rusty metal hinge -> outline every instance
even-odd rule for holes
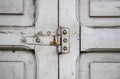
[[[69,29],[68,28],[60,27],[57,29],[57,34],[55,35],[47,35],[49,36],[45,35],[39,35],[38,33],[32,36],[22,36],[21,41],[22,44],[33,45],[41,45],[52,46],[56,46],[57,48],[57,52],[60,54],[65,54],[70,52],[70,44],[69,33]]]

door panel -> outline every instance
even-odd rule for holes
[[[107,53],[105,52],[101,52],[97,53],[99,52],[93,52],[95,53],[88,52],[90,53],[85,53],[81,54],[80,63],[80,79],[116,79],[120,77],[119,73],[120,69],[120,54],[115,52],[111,52]]]
[[[119,66],[120,68],[120,63],[91,63],[90,66],[90,75],[91,79],[115,79],[120,78],[120,74],[119,76],[120,72],[119,74],[120,70]]]
[[[112,48],[113,51],[113,48],[119,48],[120,46],[120,42],[119,44],[120,37],[117,35],[120,33],[120,29],[118,27],[116,28],[111,28],[113,27],[107,28],[91,28],[83,26],[81,28],[81,51],[94,50],[101,49],[102,47],[105,51],[105,48],[110,50]]]
[[[120,9],[118,8],[120,4],[120,1],[118,0],[80,0],[79,11],[80,21],[80,26],[81,32],[80,30],[81,36],[80,34],[81,40],[81,45],[79,67],[79,79],[116,79],[120,77],[119,73],[120,67],[119,69],[120,61],[120,53],[119,55],[120,49],[120,42],[119,44],[120,37],[118,36],[120,33],[120,14]]]
[[[114,16],[119,17],[120,16],[120,12],[119,8],[120,2],[119,0],[90,0],[90,4],[89,2],[90,8],[89,6],[90,10],[90,16],[92,17],[96,16],[97,17],[111,17],[109,16],[114,17]]]
[[[91,27],[89,26],[94,27],[108,27],[115,26],[113,27],[118,26],[120,25],[120,16],[119,18],[120,11],[119,7],[120,1],[118,0],[80,0],[80,22],[82,26],[86,26]]]
[[[120,30],[119,28],[120,22],[119,23],[120,19],[119,21],[119,15],[116,15],[120,13],[120,10],[118,8],[120,2],[118,1],[120,0],[80,0],[80,11],[79,16],[80,14],[81,31],[81,51],[94,50],[98,50],[98,49],[102,50],[105,49],[103,50],[110,49],[111,51],[111,48],[118,48],[120,47],[119,40],[120,39],[118,35]],[[109,9],[107,9],[109,6]],[[109,10],[112,9],[111,8],[114,8],[111,10]],[[108,4],[109,2],[109,5]],[[109,13],[106,13],[107,12]]]
[[[58,54],[56,50],[56,46],[50,45],[50,42],[53,41],[54,38],[53,37],[57,35],[58,21],[58,0],[22,0],[18,1],[14,0],[8,1],[10,0],[1,0],[0,2],[0,6],[2,6],[2,8],[0,8],[0,48],[0,68],[4,69],[2,70],[0,70],[1,76],[0,74],[0,78],[11,79],[54,79],[58,79]],[[9,10],[6,9],[8,8],[4,8],[10,6],[12,4],[15,6],[11,6]],[[42,41],[40,40],[44,40],[44,42]],[[12,67],[13,69],[13,70],[11,69]],[[1,75],[4,74],[6,75]],[[3,6],[2,4],[3,2]],[[17,8],[17,12],[16,10]]]
[[[25,75],[24,70],[24,63],[22,62],[0,62],[0,78],[3,79],[19,79],[17,78],[22,79],[24,79],[24,73]],[[6,75],[7,75],[7,76],[6,77]]]
[[[4,51],[0,50],[0,78],[3,79],[36,79],[36,58],[34,54],[34,52],[30,51],[12,51],[8,50],[10,51],[2,50]]]
[[[32,26],[34,23],[34,15],[35,13],[34,12],[35,10],[34,5],[35,7],[34,0],[18,0],[20,1],[16,0],[0,0],[0,26]]]
[[[23,8],[24,4],[23,6],[24,2],[23,0],[16,1],[18,0],[10,0],[12,1],[6,0],[1,0],[0,5],[0,14],[9,14],[7,15],[12,14],[23,14],[24,10],[23,12],[24,6]]]

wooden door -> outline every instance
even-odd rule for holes
[[[79,12],[80,17],[81,35],[81,49],[80,64],[80,68],[79,75],[80,79],[116,79],[120,78],[119,72],[120,70],[119,66],[120,64],[120,44],[119,42],[120,38],[119,34],[120,34],[120,13],[120,8],[119,10],[120,5],[120,1],[118,0],[80,0],[80,12]]]
[[[3,79],[58,79],[58,55],[56,50],[56,46],[51,46],[49,42],[53,40],[52,39],[48,39],[56,35],[56,31],[58,27],[58,0],[0,0],[0,78]]]
[[[59,3],[59,25],[63,27],[66,27],[70,29],[70,52],[69,54],[61,55],[59,57],[59,67],[60,75],[59,73],[60,79],[119,79],[120,77],[119,73],[120,71],[120,41],[119,43],[120,38],[119,33],[120,35],[120,1],[118,0],[60,0]]]

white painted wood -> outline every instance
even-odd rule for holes
[[[11,4],[11,8],[15,9],[13,8],[15,7],[16,10],[17,9],[18,13],[20,9],[20,14],[22,9],[25,11],[23,11],[23,15],[19,15],[13,14],[12,15],[10,14],[11,15],[7,14],[7,16],[5,12],[2,13],[4,14],[0,14],[0,26],[33,26],[34,24],[34,13],[35,9],[34,5],[35,7],[34,0],[25,0],[22,2],[21,0],[17,1],[19,0],[12,0],[13,1],[5,0],[5,1],[3,0],[0,2],[1,5],[3,1],[3,4],[5,4],[3,7],[0,8],[2,8],[6,5],[9,4],[8,7],[9,5],[10,7],[10,3],[13,4],[13,5],[12,5]],[[9,9],[9,10],[6,10],[8,11],[10,10],[10,11],[12,11],[8,13],[10,13],[14,12],[12,13],[16,12],[12,10]],[[15,3],[16,6],[14,6],[13,6]],[[0,10],[3,11],[2,9]],[[4,3],[6,2],[6,4]],[[5,10],[7,9],[5,9],[3,9]],[[14,1],[14,3],[13,2]]]
[[[80,30],[81,44],[81,51],[80,55],[79,68],[78,70],[79,74],[79,79],[116,79],[120,77],[119,74],[120,56],[119,51],[120,53],[120,42],[119,44],[120,36],[119,38],[120,30],[120,16],[120,12],[119,8],[120,2],[119,0],[80,0],[80,7],[79,12],[81,31]]]
[[[41,32],[43,36],[48,36],[48,32],[50,37],[51,36],[52,36],[56,35],[56,31],[58,27],[58,0],[39,0],[36,2],[37,12],[36,22],[35,29],[35,33]],[[40,79],[58,79],[58,56],[56,48],[56,46],[52,46],[40,45],[35,45],[35,49],[36,55],[38,59],[37,61],[38,65],[38,69],[37,72],[38,70],[37,78]],[[54,40],[48,40],[49,42]]]
[[[41,31],[43,35],[47,35],[48,30],[49,31],[52,33],[49,35],[55,35],[56,33],[56,31],[58,27],[58,0],[50,0],[52,1],[44,0],[45,1],[41,0],[41,1],[38,0],[37,5],[36,4],[37,8],[36,15],[37,13],[36,17],[37,15],[36,20],[36,31],[35,29],[36,33],[37,33]]]
[[[120,74],[119,76],[120,72],[120,63],[91,63],[90,66],[90,78],[93,79],[115,79],[120,78]]]
[[[24,79],[24,63],[22,62],[0,62],[0,78],[3,79]]]
[[[23,28],[19,28],[15,27],[17,28],[13,27],[0,27],[0,48],[2,48],[2,46],[7,47],[7,48],[10,47],[11,44],[13,47],[13,49],[18,46],[20,46],[20,48],[30,49],[34,49],[34,45],[26,45],[22,43],[22,40],[24,36],[33,36],[34,34],[34,27]],[[28,39],[27,41],[29,41]]]
[[[9,53],[9,52],[7,53],[3,51],[0,55],[1,56],[0,59],[2,61],[4,60],[12,62],[15,61],[27,61],[24,63],[28,66],[25,65],[24,70],[26,71],[22,74],[24,74],[24,78],[22,79],[58,79],[58,57],[57,50],[56,46],[42,45],[26,44],[21,42],[22,38],[25,37],[30,37],[34,38],[38,37],[35,35],[40,31],[42,32],[42,36],[45,36],[47,40],[47,36],[49,32],[50,35],[48,36],[52,37],[56,35],[56,31],[58,27],[58,0],[35,0],[35,3],[34,0],[24,0],[24,14],[22,15],[0,15],[0,26],[1,24],[0,31],[0,50],[14,50],[14,51]],[[24,53],[26,49],[34,51],[34,54],[32,54],[32,57],[29,57],[29,54]],[[23,57],[21,55],[17,54],[18,55],[13,55],[14,53],[16,54],[16,52],[14,52],[16,50],[20,50],[21,52]],[[31,62],[28,58],[32,59],[34,55],[35,58],[37,59]],[[47,43],[54,40],[49,40],[49,38],[48,37]],[[33,16],[34,14],[34,10],[35,12],[35,16]],[[30,26],[31,27],[26,27],[26,26]],[[30,40],[26,40],[26,42],[28,41]],[[21,57],[21,58],[19,60],[19,57]],[[22,49],[24,51],[21,51]],[[26,52],[29,53],[31,52]],[[3,55],[6,54],[5,56]],[[12,21],[11,19],[12,17]],[[35,72],[34,70],[35,68]],[[22,27],[19,27],[20,26]],[[2,58],[4,59],[1,59]],[[11,77],[12,79],[12,76]]]
[[[30,51],[13,51],[9,49],[10,50],[0,50],[0,78],[3,79],[36,79],[36,58],[34,54],[34,52]]]
[[[23,10],[24,6],[23,8],[24,1],[22,0],[0,0],[0,14],[23,14]]]
[[[51,79],[49,78],[54,79],[58,79],[58,55],[56,51],[56,47],[52,46],[44,46],[40,45],[42,46],[35,46],[35,50],[37,58],[37,66],[38,64],[37,70],[38,74],[37,72],[37,78],[40,79],[42,78],[47,79]]]
[[[120,24],[120,18],[119,17],[90,17],[90,11],[89,13],[90,4],[89,0],[80,0],[80,6],[79,4],[80,8],[79,10],[80,10],[79,16],[80,14],[80,20],[81,26],[90,26],[88,27],[92,26],[101,27],[103,26],[106,27],[115,26],[119,26]],[[109,4],[111,3],[106,3],[112,6],[110,7],[118,5],[119,3],[115,1],[120,1],[118,0],[113,0],[116,2]],[[112,10],[114,9],[110,10],[111,11],[114,11]],[[101,1],[105,2],[103,0]],[[109,10],[107,10],[108,11],[109,13]],[[105,12],[104,15],[106,14]],[[110,1],[112,0],[108,0]],[[94,9],[93,7],[92,9]],[[115,12],[111,12],[113,13]],[[107,15],[109,16],[109,14]]]
[[[120,53],[118,52],[106,52],[108,53],[104,52],[98,52],[100,53],[96,52],[92,53],[93,52],[89,52],[87,53],[82,53],[80,57],[80,67],[79,65],[80,69],[79,74],[80,78],[78,79],[114,79],[119,77],[119,69],[120,57]],[[94,65],[94,66],[95,67],[90,69],[91,65],[91,63],[101,63],[103,64],[98,64]],[[96,73],[95,72],[94,70],[97,70]],[[95,78],[95,73],[96,75],[96,76]],[[105,64],[108,63],[107,65]],[[96,67],[98,68],[95,68]],[[100,73],[102,74],[99,74]]]
[[[90,0],[90,8],[89,6],[90,10],[90,16],[105,16],[103,17],[110,16],[120,16],[120,0]]]
[[[77,1],[75,0],[59,0],[59,26],[61,27],[65,27],[70,29],[70,52],[67,54],[63,54],[62,56],[62,53],[59,57],[59,73],[60,79],[77,79],[78,75],[76,69],[77,71],[77,65],[79,64],[77,64],[79,60],[79,24],[77,20],[77,16],[78,18],[77,13],[78,11],[77,10],[78,8],[76,4],[77,4]]]
[[[81,28],[81,51],[91,50],[99,48],[120,48],[120,43],[119,42],[120,38],[118,34],[120,33],[120,29],[118,28],[91,28],[83,26]]]

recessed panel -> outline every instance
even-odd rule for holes
[[[90,16],[120,16],[120,0],[90,0]]]
[[[23,14],[23,0],[0,0],[0,14]]]
[[[24,79],[24,73],[25,75],[24,70],[24,63],[22,62],[0,62],[0,79]]]
[[[6,50],[2,51],[0,49],[0,79],[36,79],[36,60],[34,54],[34,52],[32,51],[19,51],[21,50],[17,51],[12,51],[8,50],[10,51],[4,51]]]
[[[80,19],[81,27],[86,26],[95,27],[93,26],[98,27],[113,27],[120,26],[120,0],[80,0],[80,14],[79,12],[80,16]]]
[[[119,47],[120,49],[120,41],[119,43],[120,37],[117,35],[120,34],[120,29],[118,28],[119,29],[116,28],[112,29],[114,28],[107,29],[105,28],[104,30],[104,26],[101,30],[100,28],[98,29],[86,27],[81,27],[81,31],[82,29],[81,34],[81,51],[94,50],[99,50],[97,49],[104,51],[102,50],[106,51],[104,50],[109,50],[114,51],[112,50],[116,51],[120,50]]]
[[[120,79],[120,52],[108,52],[110,51],[104,52],[102,51],[101,53],[100,51],[98,52],[93,51],[95,52],[90,51],[92,52],[89,52],[85,53],[83,51],[80,57],[80,63],[79,67],[80,67],[79,73],[80,73],[79,75],[80,79]]]
[[[119,79],[120,77],[120,63],[91,63],[90,66],[90,76],[91,78],[89,79]]]
[[[0,27],[7,26],[33,26],[34,22],[34,13],[35,15],[34,10],[35,10],[34,5],[35,5],[34,2],[35,4],[34,0],[0,0]]]

